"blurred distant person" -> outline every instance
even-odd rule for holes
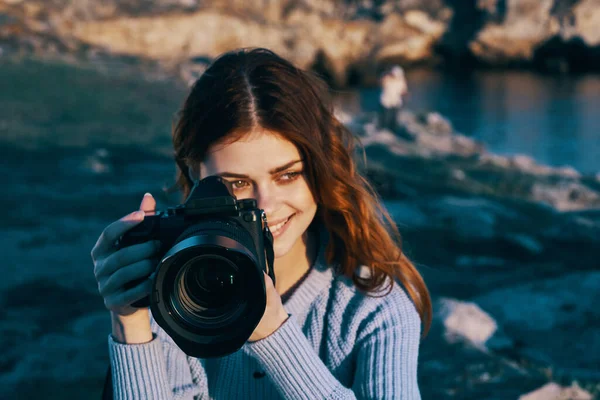
[[[396,65],[382,73],[380,80],[380,85],[381,91],[379,101],[379,128],[394,131],[398,128],[397,119],[397,115],[403,103],[403,96],[408,95],[408,89],[404,71],[400,66]]]
[[[105,393],[113,392],[115,399],[358,399],[420,400],[417,376],[418,355],[421,335],[427,333],[431,320],[431,299],[425,284],[417,269],[401,250],[400,237],[395,224],[355,164],[353,134],[335,117],[325,83],[267,49],[243,49],[224,54],[213,62],[193,85],[179,113],[172,135],[179,188],[186,199],[202,179],[215,176],[228,182],[236,199],[254,199],[263,213],[264,231],[272,233],[272,251],[274,279],[265,273],[263,282],[267,305],[260,320],[242,347],[227,355],[199,358],[185,353],[163,327],[154,311],[132,304],[150,294],[160,243],[150,240],[120,248],[115,241],[154,212],[157,204],[151,194],[144,195],[140,209],[108,225],[91,252],[99,291],[112,318],[112,334],[108,335],[111,372]],[[179,327],[181,333],[193,338],[199,321],[214,320],[216,334],[225,340],[243,324],[245,318],[219,319],[218,309],[195,300],[205,295],[224,296],[218,269],[205,260],[203,265],[193,265],[198,281],[177,280],[185,306],[178,307],[173,297],[157,297],[153,306],[173,307],[171,319],[189,314],[188,323]],[[253,272],[241,264],[237,296],[260,295],[242,277]],[[181,241],[203,243],[195,234],[204,228],[193,227]],[[215,290],[202,289],[201,281]],[[220,243],[232,243],[225,236]]]

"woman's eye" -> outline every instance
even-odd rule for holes
[[[233,185],[234,189],[240,189],[245,187],[248,185],[246,181],[241,180],[237,180],[232,182],[232,187]]]
[[[300,172],[295,171],[291,171],[286,173],[285,173],[279,178],[283,181],[292,181],[296,179],[300,174]]]

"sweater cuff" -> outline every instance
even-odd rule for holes
[[[124,344],[117,342],[109,334],[109,351],[112,375],[114,399],[169,399],[168,384],[165,360],[161,342],[154,333],[151,342],[140,344]]]
[[[269,377],[286,399],[327,399],[334,393],[349,391],[331,373],[314,350],[292,314],[272,335],[261,340],[245,344],[243,350],[258,361]]]

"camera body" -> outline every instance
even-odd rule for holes
[[[160,241],[159,262],[152,276],[152,290],[148,297],[132,305],[136,307],[150,307],[155,320],[188,355],[203,358],[223,356],[238,350],[248,339],[261,319],[266,306],[266,292],[263,273],[268,273],[274,281],[272,237],[267,225],[264,211],[257,208],[256,199],[236,199],[228,182],[216,176],[211,176],[197,182],[184,204],[145,217],[144,221],[123,235],[117,244],[118,248],[154,240]]]

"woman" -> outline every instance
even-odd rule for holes
[[[267,306],[261,321],[241,350],[220,359],[199,359],[187,356],[143,309],[132,308],[130,304],[149,294],[149,280],[127,290],[125,284],[151,274],[156,246],[152,241],[116,251],[114,240],[144,219],[144,211],[152,211],[156,204],[151,195],[144,195],[140,212],[133,213],[108,226],[92,251],[96,278],[113,323],[109,343],[114,397],[130,399],[280,399],[420,399],[417,381],[417,361],[422,321],[427,332],[431,317],[430,297],[421,276],[400,249],[397,229],[365,180],[357,171],[353,158],[353,137],[333,116],[325,84],[266,49],[245,49],[224,54],[214,62],[192,87],[174,128],[173,139],[178,172],[177,182],[185,199],[196,180],[216,174],[231,182],[238,199],[252,197],[266,213],[274,238],[276,286],[266,274]]]

